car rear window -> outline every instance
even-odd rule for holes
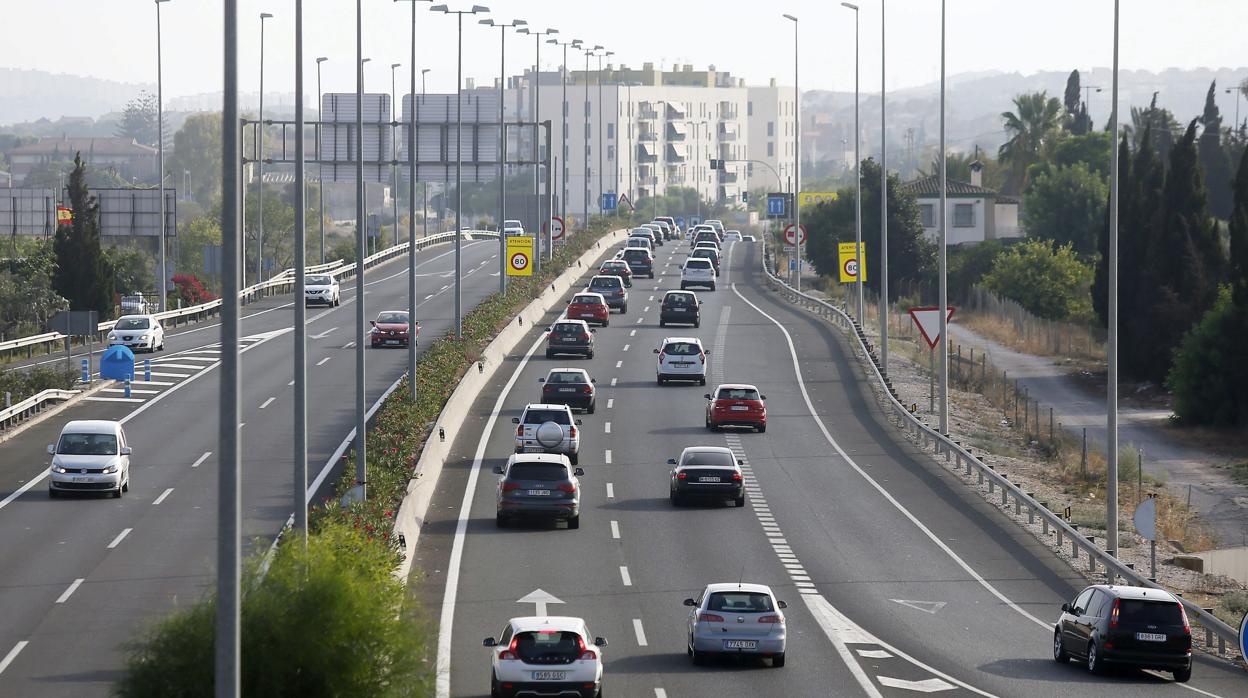
[[[758,391],[753,389],[726,388],[720,390],[718,394],[718,399],[751,400],[760,400]]]
[[[573,333],[582,332],[584,329],[582,325],[574,323],[558,323],[553,326],[553,332],[564,333]]]
[[[662,350],[664,354],[679,356],[693,356],[700,354],[700,348],[697,344],[690,342],[671,342],[664,345]]]
[[[574,384],[582,384],[587,382],[584,374],[577,372],[552,372],[546,382],[549,383]]]
[[[712,266],[710,260],[703,256],[699,256],[696,258],[689,259],[686,263],[686,268],[701,269],[708,269]]]
[[[774,611],[771,598],[768,594],[756,592],[732,591],[730,592],[718,592],[711,594],[707,608],[712,611],[721,611],[733,613],[762,613]]]
[[[149,328],[149,320],[146,318],[121,318],[115,324],[113,329],[122,330],[130,330],[145,329]]]
[[[1182,619],[1178,603],[1173,602],[1150,601],[1135,599],[1119,599],[1119,617],[1121,622],[1126,623],[1139,624],[1143,623],[1161,625],[1182,625]]]
[[[518,632],[513,641],[517,653],[522,661],[531,664],[568,664],[578,659],[581,653],[581,641],[576,633],[563,631]]]
[[[625,259],[630,262],[639,261],[649,261],[651,258],[647,249],[632,248],[624,252]]]
[[[584,304],[601,304],[601,299],[596,296],[584,295],[578,295],[573,298],[573,303]]]
[[[622,283],[618,277],[595,277],[591,282],[591,286],[605,288],[620,288]]]
[[[735,464],[734,457],[731,452],[713,451],[695,451],[687,454],[681,465],[686,466],[732,466]]]
[[[664,297],[664,303],[668,305],[673,305],[677,306],[682,305],[687,305],[692,303],[692,297],[687,294],[670,294]]]
[[[537,409],[530,410],[525,414],[524,424],[533,425],[538,425],[549,421],[566,426],[571,423],[568,412],[561,410],[548,410]]]
[[[569,479],[567,470],[562,464],[554,463],[519,462],[512,464],[508,471],[507,478],[514,480],[560,481]]]
[[[86,434],[68,433],[61,436],[57,449],[57,454],[70,455],[116,455],[118,451],[118,445],[116,436],[112,434]]]

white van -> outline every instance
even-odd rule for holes
[[[119,422],[108,420],[76,420],[68,422],[63,428],[57,443],[47,445],[47,451],[52,457],[49,473],[49,497],[55,498],[62,492],[110,492],[116,499],[129,490],[130,476],[129,472],[131,451],[124,430]]]
[[[704,286],[714,291],[716,287],[716,274],[712,261],[704,257],[690,257],[682,267],[680,289],[683,290],[695,286]]]

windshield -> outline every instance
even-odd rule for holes
[[[694,356],[701,353],[701,349],[697,344],[690,342],[669,342],[663,348],[663,353],[676,356]]]
[[[377,321],[380,324],[406,324],[408,320],[407,313],[399,312],[384,312],[379,314]]]
[[[561,481],[569,479],[567,469],[560,463],[516,462],[510,467],[507,474],[507,479],[518,480]]]
[[[725,466],[731,466],[735,465],[734,457],[731,452],[719,451],[695,451],[687,454],[682,463],[685,466],[702,466],[706,465]]]
[[[305,278],[305,286],[328,286],[333,284],[333,277],[326,275],[317,275],[315,276],[309,276]]]
[[[62,435],[56,450],[58,454],[69,455],[116,455],[118,451],[117,437],[113,434],[80,434],[68,433]]]
[[[583,384],[587,382],[584,374],[573,371],[565,371],[563,372],[552,372],[547,379],[546,383],[579,384]]]
[[[150,321],[146,318],[121,318],[115,324],[114,329],[121,330],[129,330],[146,329],[150,327]]]
[[[554,422],[561,425],[571,425],[569,414],[566,410],[555,410],[533,409],[527,411],[523,423],[530,425],[538,425],[547,422]]]
[[[711,594],[707,607],[709,611],[721,611],[731,613],[765,613],[774,611],[770,595],[757,592],[731,591],[733,592],[719,592]]]
[[[754,389],[736,388],[724,388],[719,390],[718,399],[746,400],[760,400],[758,391]]]

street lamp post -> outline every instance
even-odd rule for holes
[[[854,12],[855,40],[855,123],[855,229],[857,274],[855,283],[857,292],[857,318],[860,326],[865,326],[864,305],[864,287],[863,278],[865,274],[862,251],[862,183],[860,149],[861,139],[859,121],[860,112],[859,71],[859,6],[848,2],[840,3]]]
[[[264,168],[264,114],[263,110],[264,100],[264,50],[265,20],[273,17],[272,13],[260,13],[261,24],[260,39],[260,84],[259,95],[258,142],[257,159],[259,179],[258,188],[257,216],[258,220],[257,237],[256,283],[263,281],[263,241],[264,233],[263,204],[264,184],[263,180]]]
[[[547,43],[563,47],[563,60],[561,68],[561,84],[562,88],[561,105],[561,171],[560,181],[561,185],[561,215],[566,228],[567,224],[567,210],[569,193],[566,173],[571,171],[565,157],[568,152],[568,133],[570,109],[567,99],[567,78],[568,74],[567,51],[568,46],[579,48],[582,42],[578,39],[562,42],[555,39],[548,39]]]
[[[784,13],[783,17],[793,22],[794,32],[794,101],[793,118],[794,140],[794,186],[793,191],[794,225],[796,236],[794,274],[795,288],[800,291],[801,285],[801,260],[802,240],[800,232],[801,228],[800,193],[801,186],[800,179],[800,99],[798,83],[798,17]]]
[[[942,435],[948,436],[948,335],[947,318],[948,314],[947,281],[947,161],[946,138],[946,5],[945,0],[941,0],[940,79],[940,134],[939,138],[940,198],[939,204],[940,210],[938,244],[939,280],[938,284],[939,308],[939,332],[938,345],[940,357],[939,362],[939,430]]]
[[[397,138],[393,138],[392,143],[391,168],[392,190],[391,194],[392,202],[392,218],[393,244],[399,244],[398,227],[399,221],[397,211],[398,171],[396,162],[397,156]],[[392,74],[392,114],[398,110],[396,83],[396,68],[401,67],[401,63],[394,63],[390,64]],[[397,126],[397,118],[394,120]]]
[[[376,252],[376,242],[368,236],[368,232],[365,209],[366,203],[366,187],[361,177],[357,184],[357,212],[360,218],[357,222],[357,228],[365,231],[365,256]],[[362,66],[371,61],[371,57],[361,57],[359,61],[359,84],[357,88],[358,103],[357,108],[362,109],[362,100],[364,75]],[[359,126],[357,147],[360,151],[360,159],[363,159],[362,116],[356,120]],[[363,257],[359,257],[361,265]]]
[[[158,120],[159,200],[159,275],[159,311],[164,312],[167,308],[168,279],[166,252],[166,221],[164,147],[163,114],[163,72],[161,42],[161,17],[160,4],[169,0],[155,0],[157,26]]]
[[[1115,0],[1113,20],[1113,47],[1110,130],[1113,138],[1110,179],[1108,263],[1107,342],[1107,481],[1106,504],[1107,508],[1106,551],[1111,555],[1116,555],[1118,548],[1118,387],[1118,283],[1119,161],[1117,148],[1118,130],[1119,70],[1119,1]],[[1113,574],[1110,570],[1109,583],[1113,583]]]
[[[533,98],[530,103],[533,123],[537,123],[540,117],[540,48],[543,36],[548,36],[560,33],[557,29],[548,28],[544,31],[531,30],[527,27],[518,28],[516,33],[530,34],[534,36],[535,42],[535,60],[533,78]],[[543,221],[540,190],[540,162],[539,129],[534,125],[533,130],[533,149],[535,234],[540,236],[543,225]],[[537,263],[537,270],[540,271],[542,255],[538,249],[534,256]],[[545,227],[549,230],[549,221],[545,221]]]
[[[415,208],[416,167],[416,35],[416,7],[418,0],[410,0],[411,4],[409,96],[408,129],[406,141],[409,179],[408,188],[408,228],[409,238],[408,261],[408,321],[409,325],[408,360],[408,371],[409,395],[414,403],[417,398],[416,365],[416,342],[412,341],[416,328],[416,255],[414,214]],[[422,81],[425,70],[421,71]]]
[[[598,72],[597,76],[598,88],[598,136],[600,143],[598,150],[598,156],[599,166],[598,171],[600,216],[602,212],[602,198],[604,191],[604,154],[606,139],[603,122],[603,110],[602,75],[602,57],[614,55],[613,51],[606,51],[598,56]]]
[[[422,236],[428,237],[428,182],[422,182]],[[426,95],[426,76],[432,70],[428,68],[421,69],[421,94],[420,104],[423,105]]]
[[[321,135],[323,120],[321,74],[321,64],[329,59],[327,57],[317,57],[316,61],[317,71],[317,106],[318,124],[316,128],[317,161],[321,159]],[[320,219],[320,264],[325,264],[325,218],[324,199],[325,195],[323,173],[320,165],[318,165],[318,196]]]
[[[505,38],[507,29],[527,25],[527,21],[520,19],[507,23],[496,22],[490,18],[479,20],[479,24],[500,28],[500,73],[498,89],[499,99],[499,144],[498,148],[499,168],[499,214],[498,218],[499,238],[499,293],[505,293],[507,285],[506,241],[504,233],[504,224],[506,212],[506,202],[505,198],[506,188],[505,178],[506,174],[506,134],[505,111],[506,78],[505,57]]]
[[[451,10],[445,5],[434,5],[430,11],[457,15],[457,77],[456,94],[457,98],[456,111],[456,171],[455,180],[456,186],[455,255],[455,291],[454,296],[455,338],[462,338],[462,298],[461,294],[462,278],[461,254],[462,250],[462,228],[461,224],[462,204],[462,46],[462,20],[464,14],[489,13],[489,8],[474,4],[470,10]]]
[[[880,286],[881,287],[879,308],[881,341],[880,345],[881,366],[883,374],[887,377],[888,369],[889,294],[888,279],[888,185],[886,113],[886,85],[885,0],[881,0],[881,188],[881,231],[879,252],[881,261]]]
[[[591,187],[590,180],[590,115],[589,84],[588,80],[590,56],[603,49],[602,45],[596,45],[591,48],[580,47],[585,57],[585,69],[583,74],[584,88],[583,116],[584,122],[584,155],[583,168],[584,190],[584,212],[586,225],[589,221],[589,207]]]
[[[356,429],[355,442],[356,466],[356,493],[360,501],[365,500],[367,495],[366,407],[365,386],[366,369],[365,350],[365,274],[364,261],[367,255],[367,224],[365,218],[365,186],[363,168],[363,117],[364,65],[369,59],[364,57],[362,51],[362,0],[356,0],[356,52],[355,129],[357,144],[357,152],[355,172],[356,186],[356,258],[355,281],[356,298],[355,327],[355,387],[354,398]]]
[[[1102,87],[1092,85],[1080,86],[1085,92],[1085,98],[1084,103],[1088,113],[1088,123],[1091,127],[1090,98],[1091,90],[1095,89],[1097,93],[1102,93]]]
[[[293,527],[305,549],[307,544],[307,462],[308,450],[307,427],[307,346],[305,289],[306,279],[306,185],[303,50],[303,0],[295,0],[295,132],[297,136],[295,147],[295,168],[296,190],[294,242],[295,287],[294,292],[294,385],[295,393],[293,422],[295,426],[292,481],[294,510]]]

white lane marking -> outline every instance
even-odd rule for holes
[[[497,399],[479,439],[459,510],[448,567],[440,616],[436,663],[436,698],[449,698],[451,661],[452,628],[468,522],[488,442],[488,437],[493,431],[506,399],[532,356],[545,341],[544,335],[539,335],[518,363]]]
[[[876,677],[882,686],[926,693],[951,690],[956,687],[942,680],[935,678],[930,678],[922,680],[913,680],[897,679],[890,677],[880,675]]]
[[[132,387],[130,391],[131,394],[140,395],[154,395],[159,393],[161,391],[155,390],[146,390],[136,389]],[[106,388],[99,391],[105,393],[118,393],[125,394],[125,389],[123,388]]]
[[[632,586],[632,582],[627,566],[620,566],[619,568],[622,580],[623,586]]]
[[[638,316],[636,324],[641,324],[644,320],[644,318]]]
[[[74,580],[62,594],[56,599],[55,603],[63,605],[85,580],[84,578],[79,578]]]
[[[663,688],[658,688],[654,688],[655,698],[667,698],[667,694]]]
[[[636,335],[637,330],[635,329],[631,330],[629,336],[632,337]]]
[[[607,498],[614,498],[614,490],[613,483],[609,482],[606,484]]]
[[[153,506],[159,505],[173,492],[174,488],[170,487],[165,490],[152,502]]]
[[[449,289],[449,283],[448,285],[444,285],[439,289],[439,293],[441,291],[445,291],[448,287]]]
[[[270,397],[262,403],[259,407],[259,409],[264,409],[268,407],[272,403],[277,399],[274,397]]]
[[[620,535],[618,522],[616,520],[612,520],[610,523],[611,534],[613,539],[620,539]]]
[[[615,387],[617,383],[618,378],[614,377],[611,379],[610,386]],[[617,364],[617,368],[619,367]]]
[[[633,619],[632,622],[638,646],[643,647],[648,645],[641,619]]]
[[[653,301],[655,298],[655,296],[654,295],[650,295],[648,299],[649,301]]]
[[[622,351],[628,351],[631,346],[630,344],[625,344],[622,349]]]
[[[608,410],[613,408],[613,398],[608,398],[607,405]]]
[[[618,360],[616,366],[616,368],[618,368],[622,367],[622,360]]]
[[[312,335],[309,335],[309,338],[314,339],[320,339],[325,337],[339,329],[337,326],[328,329],[320,333]]]
[[[606,449],[604,453],[604,460],[605,464],[612,464],[612,452],[610,449]]]
[[[137,403],[145,402],[146,398],[105,397],[91,396],[83,399],[87,401],[104,402]]]
[[[651,306],[646,306],[643,310],[643,312],[649,312]]]
[[[191,465],[192,468],[196,468],[212,455],[212,451],[208,451],[203,454],[195,461]]]
[[[356,342],[354,340],[349,342],[341,347],[343,349],[347,349],[352,348],[355,346]]]
[[[151,371],[150,375],[158,377],[173,378],[186,378],[190,377],[190,374],[166,372]],[[198,366],[193,368],[199,368]]]
[[[7,653],[3,659],[0,659],[0,673],[3,673],[28,643],[25,639],[16,643],[16,645]]]
[[[198,364],[166,363],[155,364],[155,367],[183,370],[198,370],[203,368],[205,366]],[[204,359],[213,363],[216,359]],[[155,372],[151,375],[162,375]],[[140,369],[136,365],[136,371]]]
[[[171,386],[175,384],[172,382],[162,381],[131,380],[132,387],[137,386]]]
[[[612,422],[608,421],[604,423],[604,433],[611,433],[611,423]]]
[[[288,388],[290,386],[292,386],[296,383],[294,382],[296,381],[292,380],[287,383]]]
[[[117,535],[115,539],[107,545],[107,549],[113,549],[117,547],[122,541],[132,530],[132,528],[125,528]]]
[[[734,293],[743,301],[778,327],[786,339],[794,372],[804,401],[811,417],[827,441],[842,458],[853,469],[960,567],[974,578],[979,584],[1005,604],[1027,619],[1051,632],[1052,628],[1050,624],[1036,617],[1020,607],[990,583],[967,563],[863,469],[855,461],[840,445],[830,433],[818,415],[805,384],[793,341],[789,332],[779,321],[748,300],[737,289],[735,283],[731,286]]]
[[[425,296],[423,300],[426,301],[434,297],[434,294],[429,294]]]
[[[320,366],[326,363],[332,358],[331,356],[327,356],[317,362],[316,366]]]

